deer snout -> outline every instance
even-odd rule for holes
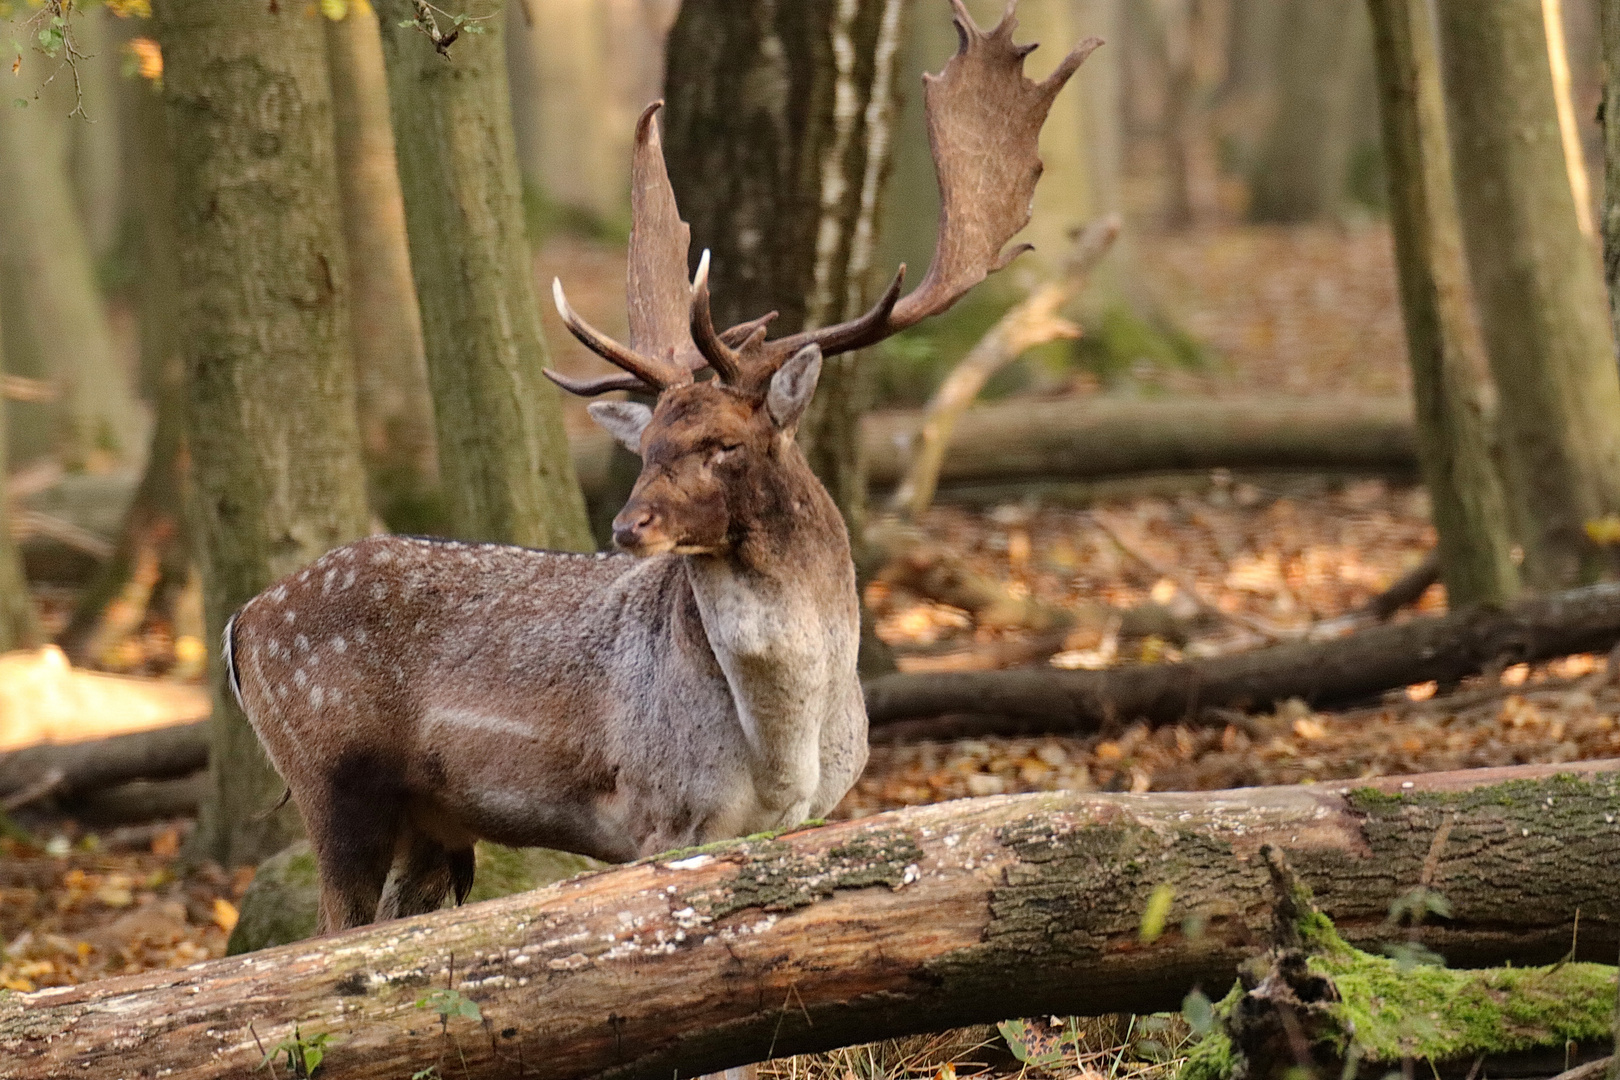
[[[647,549],[656,542],[658,531],[658,516],[650,507],[629,505],[617,515],[613,522],[613,538],[615,545],[621,549],[634,554],[651,554]]]

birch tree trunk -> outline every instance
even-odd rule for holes
[[[1439,541],[1441,573],[1453,609],[1480,603],[1501,605],[1513,599],[1519,587],[1506,501],[1491,452],[1489,425],[1482,411],[1488,389],[1469,304],[1466,269],[1454,192],[1437,53],[1428,0],[1369,0],[1377,65],[1391,219],[1413,379],[1420,457]]]
[[[388,101],[388,88],[377,21],[356,10],[343,19],[326,23],[332,89],[338,170],[353,297],[351,328],[357,371],[358,410],[373,510],[396,532],[427,533],[443,530],[432,398],[428,385],[418,304],[413,280]]]
[[[270,10],[261,0],[158,0],[153,23],[165,57],[164,85],[175,148],[180,291],[195,548],[202,567],[209,640],[218,642],[228,615],[274,580],[368,530],[349,331],[347,265],[338,202],[330,94],[322,23],[293,4]],[[210,766],[215,789],[192,847],[227,865],[256,861],[285,846],[300,830],[291,806],[265,816],[282,791],[282,782],[265,759],[253,733],[226,689],[220,656],[214,649],[209,672],[215,695]]]
[[[1275,895],[1265,862],[1266,845],[1286,858],[1346,940],[1369,947],[1407,934],[1387,922],[1392,903],[1421,883],[1446,897],[1452,912],[1413,935],[1455,965],[1552,963],[1578,942],[1578,959],[1613,960],[1620,912],[1609,869],[1620,859],[1620,784],[1612,762],[1475,771],[1227,792],[1098,796],[1064,792],[963,800],[646,860],[529,893],[204,964],[9,997],[0,1002],[0,1046],[12,1080],[98,1074],[190,1080],[246,1076],[282,1040],[327,1038],[321,1075],[329,1080],[392,1080],[428,1070],[472,1080],[519,1076],[556,1080],[603,1075],[635,1080],[688,1076],[776,1056],[1019,1016],[1176,1010],[1194,985],[1215,995],[1233,982],[1238,966],[1270,940]],[[1146,912],[1168,894],[1163,934],[1145,935]]]
[[[440,469],[452,530],[464,538],[570,550],[593,549],[583,500],[565,439],[559,394],[541,375],[546,358],[530,254],[524,234],[520,182],[515,155],[501,19],[486,19],[479,34],[462,34],[442,57],[424,32],[410,25],[416,10],[408,0],[374,2],[381,28],[400,177],[435,413]],[[439,18],[488,15],[484,6],[464,0],[438,4]]]
[[[1600,554],[1585,534],[1585,522],[1620,510],[1620,388],[1598,254],[1579,227],[1555,102],[1541,2],[1510,0],[1484,4],[1463,0],[1438,0],[1437,11],[1452,152],[1466,252],[1499,401],[1505,481],[1524,555],[1522,570],[1528,586],[1546,589],[1593,577],[1602,567]]]
[[[665,147],[677,199],[692,228],[694,259],[704,247],[713,251],[711,278],[717,319],[728,325],[777,309],[776,335],[840,321],[867,306],[878,213],[892,142],[893,79],[901,36],[902,0],[686,0],[669,37]],[[852,353],[829,359],[823,368],[817,396],[798,433],[808,458],[858,538],[865,505],[857,427],[864,396],[860,356]],[[942,3],[928,17],[949,18]]]

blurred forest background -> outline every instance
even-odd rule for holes
[[[0,860],[0,983],[20,990],[221,953],[254,865],[297,833],[296,817],[260,818],[282,788],[218,686],[217,636],[227,614],[274,579],[368,530],[436,534],[581,550],[601,545],[637,466],[539,375],[542,364],[581,379],[606,370],[541,303],[556,276],[593,324],[622,337],[631,135],[643,106],[661,96],[669,170],[698,249],[713,249],[717,315],[729,323],[781,309],[780,330],[836,321],[864,308],[900,261],[918,281],[932,251],[938,203],[918,90],[955,48],[946,0],[544,0],[423,5],[384,0],[110,0],[97,4],[11,2],[0,149],[0,352],[4,361],[0,596],[0,752],[152,735],[87,770],[60,757],[0,767],[0,795],[18,822]],[[1601,251],[1620,218],[1605,172],[1603,24],[1598,0],[1370,0],[1023,0],[1018,16],[1037,79],[1083,36],[1105,38],[1047,121],[1028,253],[941,318],[829,367],[801,439],[856,535],[870,632],[864,672],[877,680],[1027,668],[1078,673],[1199,662],[1487,605],[1533,602],[1610,576],[1620,528],[1620,393]],[[1082,726],[987,716],[971,702],[889,716],[844,816],[955,797],[1047,788],[1175,791],[1620,754],[1620,693],[1604,653],[1620,634],[1609,614],[1578,643],[1435,678],[1421,669],[1335,702],[1313,697],[1309,678],[1263,702]],[[173,876],[182,840],[204,868]],[[969,0],[987,26],[1001,0]]]

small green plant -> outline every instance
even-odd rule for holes
[[[431,1065],[412,1074],[411,1080],[442,1080],[437,1065]]]
[[[999,1023],[997,1027],[1011,1052],[1023,1064],[1047,1072],[1056,1072],[1066,1065],[1072,1051],[1079,1046],[1080,1036],[1072,1017],[1065,1021],[1061,1034],[1054,1043],[1044,1045],[1037,1032],[1025,1020],[1010,1020]]]
[[[416,1001],[416,1007],[429,1009],[439,1014],[442,1026],[447,1030],[448,1020],[452,1017],[458,1016],[481,1022],[483,1018],[477,1003],[466,997],[452,987],[432,991]]]
[[[277,1043],[267,1051],[255,1071],[268,1068],[274,1073],[274,1062],[278,1056],[285,1055],[286,1065],[294,1077],[307,1079],[312,1076],[322,1063],[331,1040],[330,1033],[323,1032],[305,1038],[295,1023],[293,1035]]]

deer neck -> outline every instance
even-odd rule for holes
[[[710,645],[727,680],[750,753],[757,796],[762,806],[791,826],[801,820],[820,780],[822,735],[828,723],[837,724],[862,707],[855,665],[859,634],[858,599],[847,531],[834,503],[794,447],[787,475],[758,488],[766,492],[758,513],[750,514],[733,549],[722,555],[686,557],[688,576]]]

